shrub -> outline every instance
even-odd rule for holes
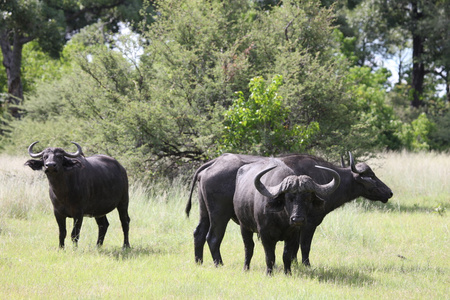
[[[281,96],[278,95],[278,89],[282,84],[282,75],[275,75],[268,86],[262,77],[256,77],[252,79],[249,84],[249,97],[245,100],[243,92],[236,92],[238,97],[224,114],[225,120],[224,122],[225,126],[220,149],[223,152],[229,151],[233,152],[250,153],[268,155],[273,155],[285,152],[302,152],[311,142],[319,130],[319,126],[317,122],[313,122],[308,126],[303,126],[298,124],[292,123],[289,119],[290,110],[284,106]]]

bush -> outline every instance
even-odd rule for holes
[[[436,125],[428,119],[426,113],[421,113],[418,118],[414,120],[410,123],[403,123],[401,129],[397,132],[397,136],[399,137],[402,142],[402,145],[405,149],[413,151],[430,150],[430,141],[429,137]]]
[[[441,115],[435,116],[432,120],[435,124],[434,130],[430,133],[430,140],[433,149],[440,150],[450,150],[450,130],[448,130],[450,127],[450,110],[448,110]]]
[[[220,148],[221,152],[232,152],[249,153],[267,155],[274,155],[286,152],[303,152],[312,141],[319,130],[319,123],[313,122],[308,126],[304,126],[291,122],[289,119],[290,110],[283,105],[282,97],[278,95],[278,89],[282,84],[282,75],[276,75],[267,87],[263,77],[256,77],[251,80],[249,84],[249,97],[245,100],[243,92],[237,92],[238,97],[224,114],[225,118],[224,122],[225,126]]]

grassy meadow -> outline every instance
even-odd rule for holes
[[[422,153],[383,153],[379,158],[369,161],[379,178],[392,188],[395,196],[386,204],[359,199],[329,214],[315,233],[310,257],[313,268],[306,268],[301,265],[293,266],[293,276],[284,276],[282,269],[282,242],[278,244],[276,269],[272,278],[265,275],[264,253],[261,243],[257,241],[250,271],[243,272],[244,249],[238,226],[230,221],[221,249],[225,265],[216,269],[206,245],[204,265],[194,264],[193,238],[192,234],[198,222],[198,205],[195,199],[190,219],[185,217],[184,208],[188,197],[189,183],[178,181],[157,183],[151,186],[132,184],[130,194],[130,241],[132,249],[121,251],[123,237],[116,210],[108,215],[110,225],[103,248],[96,248],[97,226],[94,219],[84,218],[78,249],[74,248],[68,236],[65,250],[58,250],[58,230],[48,195],[48,185],[44,174],[24,166],[27,157],[0,156],[0,299],[92,299],[107,298],[146,299],[369,299],[450,299],[450,154]],[[73,221],[69,219],[67,223],[69,236]]]

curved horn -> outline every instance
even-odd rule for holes
[[[346,167],[345,164],[344,158],[342,154],[340,158],[341,158],[341,164],[342,168],[345,168]]]
[[[354,160],[352,155],[350,151],[349,152],[348,151],[349,155],[350,164],[352,172],[360,174],[359,173],[361,172],[358,172],[358,170],[356,168]]]
[[[281,192],[281,187],[282,183],[279,184],[275,186],[268,187],[263,184],[260,180],[262,176],[271,170],[277,167],[275,165],[264,170],[257,174],[254,180],[254,184],[259,193],[260,193],[265,196],[272,199],[278,196]]]
[[[338,173],[334,170],[329,168],[317,165],[314,167],[325,170],[329,172],[330,172],[333,177],[333,178],[329,183],[325,184],[322,185],[318,184],[312,180],[314,187],[314,192],[319,195],[319,196],[324,197],[332,193],[337,189],[340,184],[340,177]]]
[[[75,142],[71,142],[77,146],[77,151],[74,153],[69,153],[65,151],[64,152],[64,156],[71,158],[75,158],[83,154],[81,146]]]
[[[29,155],[33,158],[41,158],[43,155],[44,151],[42,151],[38,153],[34,153],[32,152],[32,148],[33,148],[35,144],[39,143],[39,141],[35,141],[37,142],[33,142],[28,148],[28,151]]]

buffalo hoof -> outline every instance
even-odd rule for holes
[[[201,258],[195,257],[195,263],[199,265],[202,265],[203,263],[203,259]]]
[[[311,265],[309,259],[307,259],[303,261],[302,264],[306,267],[311,267]]]

